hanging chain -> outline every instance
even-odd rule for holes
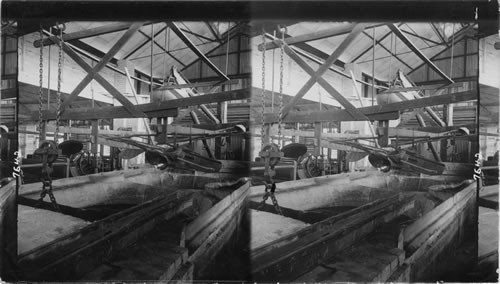
[[[269,183],[265,182],[265,193],[263,196],[262,200],[258,206],[257,205],[257,209],[259,209],[263,207],[266,202],[268,198],[271,198],[272,203],[275,210],[279,215],[283,215],[282,211],[279,205],[275,195],[276,185],[273,181],[273,183]]]
[[[58,26],[59,32],[59,44],[58,65],[58,71],[57,94],[56,92],[57,97],[56,118],[56,126],[54,136],[54,140],[57,145],[58,141],[59,127],[60,116],[61,112],[60,113],[61,101],[61,89],[62,75],[63,47],[63,32],[65,28],[64,23],[62,26]]]
[[[262,82],[261,101],[262,105],[261,120],[261,149],[265,148],[264,147],[264,140],[265,132],[264,128],[265,128],[264,122],[265,104],[265,55],[266,49],[265,45],[266,41],[265,32],[266,31],[262,30],[262,44],[263,48],[262,55]]]
[[[281,148],[282,147],[281,143],[282,137],[282,123],[283,101],[283,76],[284,70],[283,66],[284,56],[284,36],[285,32],[282,32],[282,37],[281,39],[282,41],[280,45],[280,66],[279,97],[279,104],[278,125],[278,144]]]
[[[40,53],[39,72],[39,137],[43,136],[42,135],[43,122],[42,119],[42,113],[43,85],[43,29],[40,25],[40,32],[39,30],[40,36],[40,42],[41,42],[39,55]]]
[[[277,213],[282,215],[281,209],[278,204],[275,194],[276,185],[272,177],[275,175],[274,168],[276,164],[276,153],[279,152],[279,146],[272,144],[265,145],[264,141],[265,133],[265,115],[264,117],[265,109],[265,55],[266,49],[265,44],[266,42],[265,33],[263,29],[262,34],[262,44],[263,48],[262,55],[262,86],[261,99],[262,107],[261,120],[262,124],[261,131],[261,152],[258,154],[264,159],[265,167],[264,177],[265,193],[259,207],[263,206],[268,198],[270,197]],[[282,101],[281,92],[282,94],[282,89],[283,57],[283,46],[281,46],[281,62],[280,93],[280,102],[279,125],[279,141],[281,141],[281,123]]]
[[[52,205],[55,210],[60,212],[60,209],[58,204],[53,193],[52,179],[48,173],[45,177],[42,177],[42,192],[40,193],[39,204],[42,202],[46,195],[48,195]]]

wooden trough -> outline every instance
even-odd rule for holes
[[[0,188],[0,246],[1,250],[0,255],[0,278],[6,281],[10,281],[14,279],[16,273],[17,245],[17,225],[16,221],[17,211],[16,201],[17,187],[16,180],[14,179],[7,184],[1,187]]]
[[[252,221],[251,228],[251,256],[253,281],[339,282],[386,282],[431,281],[441,279],[448,259],[452,258],[451,252],[467,241],[473,241],[477,217],[475,210],[476,198],[476,182],[456,176],[436,176],[410,175],[392,172],[388,174],[374,171],[334,175],[302,180],[277,183],[276,196],[284,216],[277,215],[272,205],[259,206],[264,192],[263,186],[255,186],[250,189],[249,200]]]
[[[245,210],[244,201],[251,185],[246,179],[229,181],[227,177],[220,177],[216,174],[206,175],[169,172],[152,169],[144,169],[103,173],[53,181],[55,199],[66,214],[19,204],[18,247],[18,264],[22,277],[18,280],[79,281],[135,280],[181,280],[204,279],[213,263],[209,262],[223,250],[235,245]],[[31,205],[30,200],[38,199],[41,184],[25,184],[19,190],[21,203]]]

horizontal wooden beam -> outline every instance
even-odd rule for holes
[[[346,24],[341,24],[331,28],[313,32],[297,36],[286,38],[285,41],[288,45],[294,45],[311,41],[332,37],[346,34],[352,31],[355,25],[355,24],[351,23]],[[265,50],[279,48],[279,40],[274,40],[270,42],[265,43]],[[367,28],[377,27],[383,24],[372,24],[374,25],[367,26]],[[258,47],[259,51],[263,51],[264,45],[259,44]]]
[[[477,99],[477,91],[468,91],[456,93],[429,97],[382,105],[359,108],[357,109],[371,120],[391,120],[399,118],[399,112],[406,110],[426,107],[431,106],[455,103]],[[306,122],[329,121],[356,121],[357,119],[353,118],[344,110],[330,110],[326,111],[314,111],[292,112],[282,121],[286,122]],[[265,123],[274,123],[278,121],[278,114],[265,114]]]
[[[393,88],[382,91],[381,93],[391,93],[406,92],[413,91],[428,90],[432,90],[448,88],[461,87],[463,86],[463,83],[459,82],[459,83],[450,84],[446,85],[440,84],[436,84],[421,86],[410,87],[404,88]]]
[[[189,88],[202,87],[220,85],[233,84],[238,83],[238,80],[232,79],[231,80],[222,82],[204,82],[190,83],[173,85],[169,85],[160,87],[154,90],[167,90],[176,89]]]
[[[117,130],[113,130],[99,129],[99,134],[102,135],[115,135],[120,136],[141,135],[148,135],[148,133],[146,132],[131,131]],[[91,128],[73,127],[60,126],[59,129],[59,133],[74,134],[91,134]],[[53,125],[47,125],[46,127],[46,131],[49,132],[54,132],[55,130],[55,126]]]
[[[143,104],[136,105],[137,110],[143,112],[149,117],[171,117],[177,115],[177,108],[226,101],[241,100],[250,98],[250,89],[241,89],[239,90],[229,91],[196,96],[192,97],[177,99],[166,101]],[[69,109],[61,115],[61,119],[66,120],[71,119],[75,120],[86,119],[119,118],[127,118],[131,117],[130,113],[122,106],[118,106],[116,107],[87,108]],[[42,119],[47,120],[51,120],[55,119],[55,112],[51,111],[44,111],[42,115]],[[30,117],[30,120],[38,120],[38,112],[33,112]]]
[[[346,34],[352,31],[356,24],[349,23],[347,24],[343,24],[330,28],[301,35],[287,38],[285,40],[285,44],[291,45],[322,39],[340,35]],[[274,40],[270,42],[266,42],[265,45],[261,44],[258,45],[259,52],[260,51],[271,49],[278,48],[280,47],[280,40]]]
[[[450,83],[454,83],[454,81],[449,77],[439,68],[426,56],[419,50],[417,46],[414,45],[411,41],[397,26],[393,24],[388,24],[389,28],[409,47],[416,55],[429,65],[429,67],[437,73],[443,78]]]
[[[81,39],[98,36],[104,34],[116,32],[128,29],[132,23],[125,23],[121,22],[119,23],[115,23],[93,28],[88,29],[66,34],[63,35],[63,40],[68,41]],[[55,44],[50,37],[43,40],[43,45],[45,46]],[[39,40],[34,41],[34,45],[37,49],[41,46],[41,41]]]
[[[329,111],[310,111],[290,112],[288,116],[282,120],[284,121],[282,122],[291,123],[301,122],[305,123],[309,122],[334,121],[365,121],[365,118],[354,118],[345,110],[331,110]],[[399,118],[399,111],[394,111],[382,113],[373,112],[373,113],[364,112],[363,109],[359,109],[370,121],[381,120],[395,120]],[[274,123],[278,122],[278,114],[265,114],[265,123]]]

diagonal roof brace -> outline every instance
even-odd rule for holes
[[[130,27],[130,23],[127,22],[121,23],[115,23],[97,27],[66,34],[63,35],[63,41],[69,41],[88,38],[110,33],[126,30]],[[43,45],[45,46],[54,44],[52,38],[56,36],[52,36],[43,40]],[[41,40],[34,40],[34,47],[39,48],[42,44]]]
[[[283,109],[283,119],[293,107],[312,87],[318,80],[322,81],[320,78],[331,66],[350,45],[354,40],[364,29],[368,24],[357,24],[347,37],[344,40],[326,60],[324,64],[320,66],[292,99]],[[357,116],[356,109],[349,103],[348,105],[347,103],[343,106],[350,109],[350,113],[353,118]],[[340,100],[345,99],[340,94]]]
[[[167,24],[171,29],[189,48],[210,68],[217,74],[222,77],[226,80],[230,80],[230,78],[219,69],[214,63],[210,61],[211,60],[204,55],[198,48],[185,34],[174,22],[168,22]]]
[[[97,81],[112,95],[135,117],[142,117],[146,115],[136,110],[133,104],[126,98],[112,85],[98,73],[120,49],[144,23],[140,22],[137,22],[131,24],[129,29],[127,31],[111,48],[97,64],[96,66],[92,67],[88,64],[73,50],[63,42],[61,43],[64,51],[81,67],[88,73],[72,92],[69,97],[65,100],[61,106],[60,113],[62,114],[67,106],[68,106],[94,78]],[[52,39],[57,43],[61,41],[56,37]]]
[[[406,45],[420,58],[429,65],[429,67],[450,83],[454,83],[454,81],[449,77],[440,69],[426,56],[414,45],[411,41],[397,26],[393,24],[389,24],[388,26]]]

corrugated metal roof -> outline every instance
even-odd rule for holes
[[[411,69],[419,66],[423,61],[413,52],[394,34],[390,34],[377,44],[375,50],[375,74],[377,79],[389,81],[395,77],[397,70],[401,70],[407,74]],[[345,52],[338,59],[346,63],[354,62],[359,64],[363,72],[367,74],[372,74],[373,54],[372,50],[370,49],[373,45],[373,31],[377,41],[390,33],[390,29],[385,25],[379,25],[375,27],[367,29],[357,37]],[[399,23],[399,27],[421,52],[430,58],[448,47],[442,43],[442,39],[439,37],[430,23]],[[287,33],[292,37],[324,30],[345,24],[338,22],[302,22],[287,27]],[[348,36],[345,34],[318,40],[308,42],[306,43],[327,54],[331,54],[342,42]],[[449,40],[453,31],[455,33],[464,27],[460,23],[435,23],[436,28],[443,36],[445,40]],[[391,53],[397,56],[399,59],[395,58]],[[369,52],[364,52],[369,48]]]
[[[152,24],[148,24],[141,27],[115,56],[118,59],[125,59],[128,54],[128,59],[135,65],[136,69],[146,74],[150,73],[151,64],[153,64],[153,77],[163,77],[172,66],[182,67],[188,65],[199,58],[182,40],[178,38],[176,34],[166,29],[166,23],[162,22]],[[214,35],[206,22],[175,22],[182,29],[188,38],[204,53],[219,45],[221,40]],[[126,31],[120,31],[87,38],[80,40],[85,43],[105,53],[111,48]],[[67,22],[65,33],[71,33],[98,27],[119,22]],[[223,34],[237,24],[233,22],[211,22],[214,32],[219,36]],[[151,41],[143,45],[151,35],[152,28],[155,35],[155,40],[157,44],[153,45],[153,57],[151,60]],[[170,55],[166,54],[161,47],[171,53]],[[137,51],[133,52],[138,47]]]

